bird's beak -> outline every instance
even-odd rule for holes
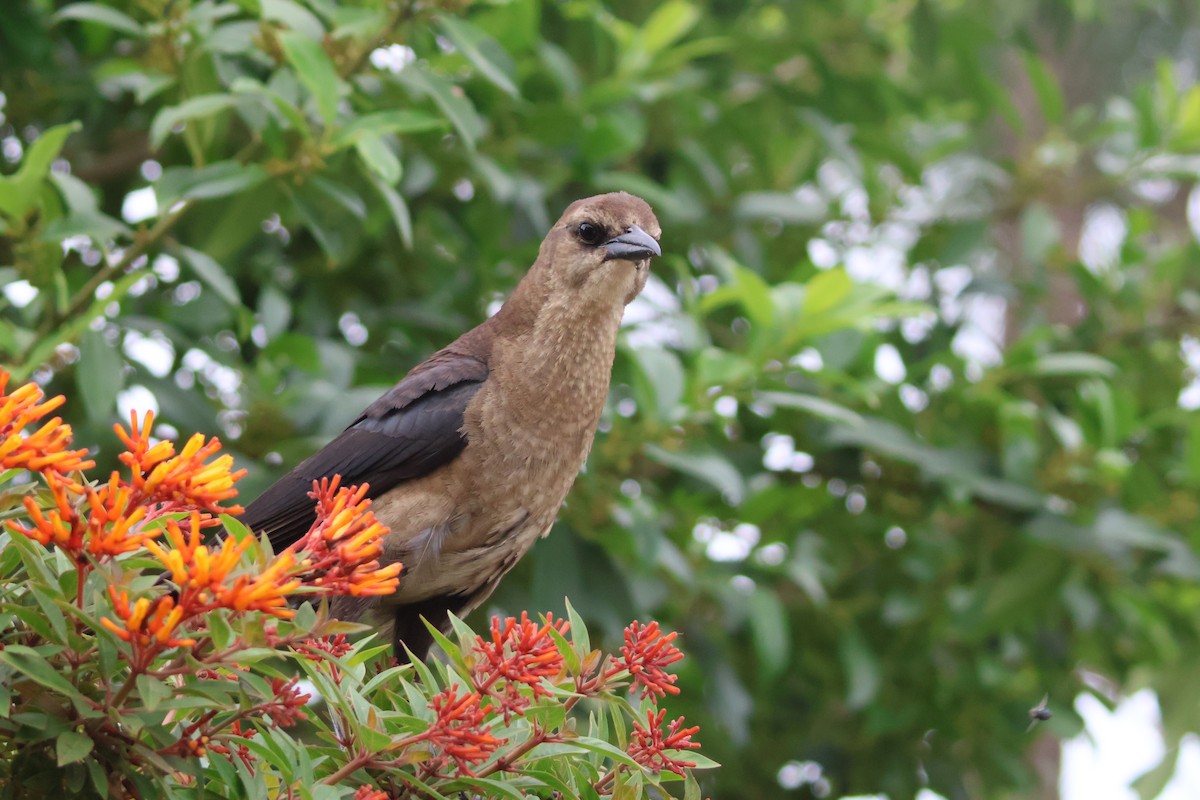
[[[657,241],[637,225],[633,225],[625,232],[605,243],[606,250],[605,261],[617,259],[635,261],[654,256],[661,256],[661,249]]]

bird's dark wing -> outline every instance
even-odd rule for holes
[[[370,484],[368,496],[376,497],[403,482],[421,477],[456,458],[467,444],[462,432],[466,406],[488,376],[488,365],[480,358],[443,350],[421,364],[362,413],[346,430],[315,454],[296,467],[249,504],[239,520],[257,534],[267,533],[277,553],[307,533],[315,517],[315,501],[308,496],[316,479],[341,475],[343,485]]]

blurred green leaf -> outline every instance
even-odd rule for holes
[[[49,175],[51,166],[62,150],[68,138],[82,127],[78,121],[45,129],[29,147],[17,172],[10,176],[0,175],[0,212],[14,218],[22,217],[31,209],[44,182]]]
[[[336,118],[341,82],[333,63],[318,41],[301,32],[289,31],[279,34],[279,41],[288,60],[294,68],[300,81],[314,97],[318,112],[327,128],[331,126]]]
[[[447,37],[454,45],[479,71],[484,77],[503,91],[515,97],[520,94],[514,81],[514,67],[497,42],[480,30],[466,21],[452,16],[441,16],[438,23]]]
[[[177,105],[163,108],[155,116],[149,132],[151,146],[156,148],[161,146],[175,128],[193,120],[206,119],[237,106],[239,98],[233,95],[221,94],[209,94],[190,98]]]
[[[203,252],[184,246],[179,246],[179,252],[205,285],[212,290],[225,302],[231,306],[238,307],[242,305],[239,291],[235,283],[220,264]]]
[[[431,97],[438,107],[454,126],[467,148],[473,150],[476,142],[483,134],[486,127],[485,123],[469,100],[444,78],[423,69],[418,65],[414,65],[400,73],[400,79],[419,93]]]
[[[399,182],[401,175],[401,163],[381,137],[369,134],[358,137],[354,145],[363,163],[385,183],[390,186]]]
[[[745,495],[745,484],[739,471],[723,456],[716,452],[706,452],[694,450],[683,452],[672,452],[653,444],[646,444],[643,449],[647,456],[659,463],[677,470],[709,484],[720,491],[728,502],[735,505],[740,502]]]
[[[168,207],[183,199],[207,200],[219,198],[239,193],[256,186],[267,179],[267,173],[259,164],[243,164],[231,160],[213,163],[197,169],[182,167],[167,169],[154,185],[156,197],[160,207]]]
[[[1042,113],[1048,122],[1057,124],[1063,121],[1065,113],[1065,102],[1057,78],[1044,60],[1034,53],[1028,53],[1023,56],[1027,75],[1038,100]]]
[[[141,25],[132,18],[109,5],[93,2],[74,2],[56,11],[53,16],[55,22],[71,20],[94,23],[141,38],[147,34]]]
[[[331,146],[341,147],[356,143],[364,136],[378,136],[382,134],[396,134],[419,133],[444,129],[447,123],[440,118],[425,112],[409,109],[397,109],[360,116],[341,128],[331,139]]]
[[[100,332],[89,330],[80,339],[80,359],[76,374],[76,385],[90,418],[97,421],[106,421],[113,415],[117,394],[123,386],[123,361],[119,350],[111,345]]]

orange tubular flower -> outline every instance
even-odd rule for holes
[[[22,500],[33,527],[29,528],[15,522],[6,523],[10,531],[22,534],[46,546],[57,546],[72,556],[77,562],[82,558],[84,533],[86,526],[71,502],[67,494],[74,491],[79,485],[50,471],[46,477],[54,502],[54,508],[43,511],[32,497],[26,496]]]
[[[189,616],[220,607],[239,612],[251,610],[263,611],[282,618],[291,618],[295,612],[286,607],[288,597],[302,584],[292,573],[297,564],[290,550],[280,554],[258,574],[237,576],[230,584],[229,579],[251,541],[248,537],[238,541],[230,537],[211,547],[202,543],[205,518],[199,511],[190,515],[187,534],[174,519],[166,522],[166,536],[172,546],[168,549],[158,542],[146,540],[143,544],[164,566],[179,590],[181,606],[187,608]]]
[[[161,534],[161,528],[144,528],[141,524],[146,516],[146,508],[133,505],[132,491],[120,481],[118,474],[114,472],[111,476],[109,483],[97,489],[85,487],[86,500],[90,510],[87,525],[88,535],[87,550],[98,558],[136,551]]]
[[[699,749],[700,743],[691,741],[690,737],[699,731],[699,727],[682,728],[684,720],[682,716],[669,724],[667,736],[664,737],[661,728],[666,712],[665,708],[656,714],[651,708],[647,713],[647,726],[643,727],[635,720],[633,724],[634,729],[627,752],[637,763],[656,772],[667,769],[683,777],[685,769],[695,767],[696,763],[673,758],[665,754],[668,750],[676,750]]]
[[[127,592],[118,590],[111,586],[107,589],[116,614],[125,624],[121,626],[106,617],[101,619],[101,624],[120,638],[134,645],[135,650],[150,653],[145,659],[146,664],[158,649],[176,647],[190,647],[196,643],[194,639],[173,637],[175,630],[184,617],[184,609],[176,605],[173,596],[165,595],[152,601],[147,598],[140,598],[131,607]]]
[[[241,513],[241,506],[222,507],[220,503],[236,496],[235,482],[246,474],[246,470],[231,471],[234,459],[226,453],[206,465],[205,461],[219,452],[221,445],[215,437],[206,441],[202,434],[194,434],[177,456],[172,442],[165,441],[150,445],[150,434],[153,423],[153,412],[147,412],[141,427],[134,411],[129,432],[119,425],[114,426],[114,430],[128,450],[118,458],[131,469],[131,484],[136,491],[152,502],[204,509],[212,513]]]
[[[69,450],[72,439],[72,428],[55,416],[36,431],[25,433],[25,426],[40,420],[64,402],[62,395],[41,402],[45,393],[35,384],[23,385],[10,394],[5,393],[10,374],[0,368],[0,470],[23,469],[39,472],[46,476],[57,475],[72,492],[78,494],[83,490],[80,484],[65,477],[68,473],[91,468],[95,462],[86,458],[87,450]]]
[[[166,535],[172,546],[170,550],[155,541],[145,541],[145,546],[166,568],[174,582],[183,593],[189,590],[202,592],[200,602],[208,602],[213,595],[224,589],[224,582],[250,543],[249,539],[237,541],[227,537],[214,551],[204,544],[202,531],[206,521],[200,512],[193,512],[189,518],[189,530],[186,536],[176,520],[168,520],[166,524]]]
[[[674,686],[678,676],[665,671],[664,667],[683,659],[683,653],[671,643],[678,635],[676,631],[664,635],[655,621],[644,626],[635,620],[624,630],[625,643],[622,647],[623,664],[632,676],[635,687],[639,688],[643,697],[651,694],[661,696],[680,693],[678,687]]]
[[[340,476],[316,481],[310,496],[317,502],[317,515],[309,532],[286,551],[295,553],[307,570],[305,584],[323,589],[326,593],[359,596],[386,596],[395,593],[402,565],[397,563],[380,568],[381,540],[389,531],[369,509],[371,501],[365,497],[368,487],[367,483],[357,487],[340,487]]]
[[[285,551],[278,556],[259,574],[252,576],[244,575],[239,577],[231,587],[222,587],[217,594],[217,605],[237,611],[259,610],[281,618],[290,619],[295,615],[295,611],[287,607],[287,597],[303,584],[300,579],[291,576],[296,563],[294,555],[289,551]]]

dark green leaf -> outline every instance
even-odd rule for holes
[[[93,740],[86,734],[73,731],[65,731],[56,737],[56,753],[57,765],[60,767],[80,761],[90,754],[94,746]]]

